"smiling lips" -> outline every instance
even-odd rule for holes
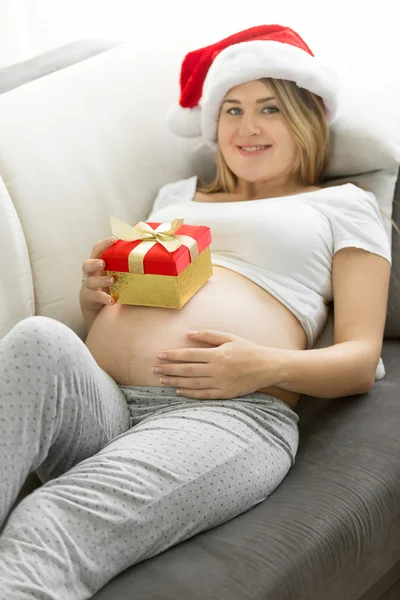
[[[251,156],[255,156],[261,154],[266,151],[272,147],[269,145],[256,145],[252,146],[238,146],[238,150],[241,155],[244,156],[250,157]]]

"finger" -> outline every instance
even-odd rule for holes
[[[210,368],[209,364],[205,363],[165,363],[163,364],[156,364],[154,368],[161,368],[160,376],[189,377],[203,377],[210,376]],[[158,372],[153,370],[156,374]]]
[[[85,278],[85,284],[87,288],[94,290],[100,288],[107,288],[115,282],[115,277],[99,276],[92,275]]]
[[[199,331],[191,330],[188,333],[189,336],[197,341],[204,342],[211,345],[218,346],[225,343],[233,341],[237,337],[232,334],[215,330],[208,329],[204,329]]]
[[[86,259],[82,264],[82,270],[83,274],[87,276],[92,275],[99,272],[99,271],[103,271],[105,267],[105,263],[103,260],[95,259]]]
[[[117,240],[116,238],[112,237],[108,238],[106,238],[94,244],[91,255],[90,256],[91,259],[97,259],[101,258],[102,253],[114,244]]]
[[[82,292],[86,308],[92,308],[98,311],[99,306],[106,305],[111,305],[116,303],[117,299],[113,298],[111,295],[104,291],[98,290],[92,290],[88,289],[84,286],[82,286]]]
[[[196,390],[185,388],[177,388],[177,395],[194,399],[207,400],[224,399],[221,393],[221,390],[212,388],[204,390]]]
[[[203,390],[209,388],[215,380],[211,377],[186,378],[180,377],[169,377],[161,376],[159,380],[162,385],[167,385],[167,386],[180,388],[182,387],[193,390]]]
[[[105,292],[99,290],[95,290],[91,292],[93,295],[93,300],[98,303],[103,304],[115,304],[115,300],[112,296]]]
[[[156,358],[160,360],[171,360],[185,362],[209,362],[211,358],[210,352],[215,350],[212,348],[187,348],[183,349],[164,350],[156,354]]]

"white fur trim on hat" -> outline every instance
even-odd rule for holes
[[[338,79],[331,69],[303,50],[292,45],[274,41],[257,41],[237,43],[221,51],[211,65],[204,82],[201,103],[201,135],[213,149],[216,149],[217,129],[217,122],[221,103],[227,92],[232,88],[245,82],[268,77],[293,81],[300,87],[306,89],[322,98],[328,113],[328,121],[332,122],[337,114],[338,104]]]
[[[201,111],[199,107],[189,108],[185,108],[179,105],[170,110],[167,116],[167,122],[172,132],[182,137],[192,138],[201,136]]]

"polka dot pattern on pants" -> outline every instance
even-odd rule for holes
[[[259,504],[277,488],[294,463],[298,444],[298,415],[280,400],[264,394],[253,394],[231,400],[201,402],[177,396],[171,388],[119,386],[98,367],[82,341],[64,325],[48,318],[32,318],[20,323],[5,339],[7,346],[0,346],[0,362],[7,370],[6,395],[1,394],[0,433],[7,441],[7,459],[1,460],[0,467],[10,489],[15,491],[33,464],[41,472],[44,485],[26,498],[11,512],[0,537],[0,600],[31,598],[88,599],[118,573],[131,565],[156,555],[192,536],[223,523]],[[17,359],[6,359],[12,343]],[[22,382],[21,371],[31,380]],[[12,414],[3,408],[12,405]]]

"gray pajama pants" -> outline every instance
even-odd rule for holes
[[[200,401],[176,396],[174,387],[119,386],[97,364],[83,342],[71,329],[57,321],[46,317],[30,317],[17,324],[0,342],[0,600],[70,600],[87,599],[127,567],[151,557],[200,532],[217,526],[252,508],[270,495],[284,478],[294,463],[298,445],[298,415],[284,403],[268,394],[255,393],[231,400]],[[35,470],[44,484],[11,509],[28,474]]]

